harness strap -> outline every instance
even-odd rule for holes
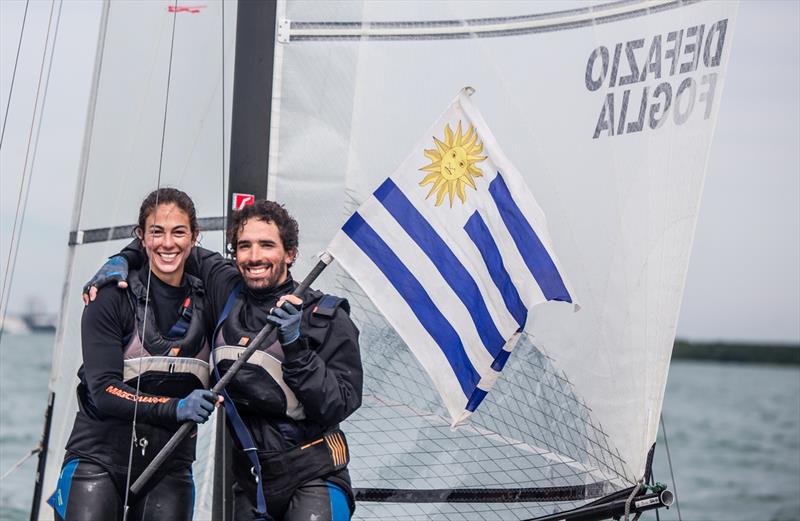
[[[187,334],[190,324],[192,316],[191,301],[191,297],[187,297],[182,304],[179,316],[176,322],[171,328],[166,337],[172,338],[183,337]]]
[[[257,453],[257,448],[249,431],[243,421],[227,391],[223,389],[220,393],[224,396],[223,406],[234,430],[234,433],[252,466],[251,472],[256,480],[257,497],[254,521],[268,521],[272,519],[267,512],[266,503],[263,487],[261,467]],[[216,342],[216,334],[222,324],[227,318],[241,290],[241,283],[238,283],[233,289],[228,298],[217,323],[214,342]],[[213,349],[211,353],[214,370],[214,376],[217,381],[221,378]]]
[[[226,301],[225,305],[217,322],[215,329],[219,327],[227,318],[240,292],[242,286],[242,282],[238,282],[233,288]]]

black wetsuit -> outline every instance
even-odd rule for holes
[[[350,518],[355,507],[347,465],[349,455],[345,447],[331,457],[331,446],[326,440],[336,440],[333,446],[345,446],[344,435],[338,428],[339,424],[361,405],[363,376],[358,341],[358,330],[349,317],[347,301],[324,296],[319,291],[309,290],[303,295],[303,315],[299,339],[286,346],[281,346],[274,331],[262,344],[260,351],[281,362],[278,378],[281,384],[252,358],[228,386],[228,391],[253,439],[262,469],[262,486],[269,514],[276,520],[292,521],[298,519],[338,520]],[[290,278],[278,287],[258,291],[247,288],[233,263],[208,250],[196,247],[186,266],[191,273],[199,266],[199,275],[208,289],[208,300],[218,320],[228,302],[234,304],[224,322],[216,328],[214,344],[218,367],[223,372],[232,364],[235,354],[225,361],[221,345],[245,346],[266,323],[266,317],[280,296],[291,293],[297,284]],[[256,482],[251,472],[251,463],[239,446],[234,448],[234,517],[236,521],[251,521],[256,503]]]
[[[300,338],[291,344],[281,347],[275,330],[264,342],[262,352],[281,362],[282,387],[257,360],[250,360],[230,383],[227,391],[255,442],[262,470],[263,488],[269,513],[274,519],[309,519],[312,512],[321,520],[335,519],[347,506],[347,519],[353,513],[354,503],[347,466],[348,456],[345,447],[332,459],[330,444],[320,440],[331,439],[343,447],[346,442],[337,425],[361,405],[362,373],[358,343],[358,330],[348,317],[345,303],[337,298],[332,307],[320,311],[323,294],[310,289],[303,296],[303,313]],[[290,279],[271,291],[256,292],[243,287],[230,314],[218,328],[215,337],[215,355],[222,373],[237,359],[235,352],[223,358],[221,346],[241,346],[243,337],[252,339],[266,322],[267,313],[281,296],[292,292],[297,285]],[[252,465],[244,452],[237,447],[233,453],[235,485],[235,521],[250,521],[256,502],[256,482],[250,471]],[[337,494],[342,498],[336,506]]]
[[[252,358],[229,384],[228,390],[255,443],[262,468],[263,488],[269,513],[275,520],[314,519],[321,521],[347,519],[353,514],[355,504],[347,466],[349,456],[343,434],[338,429],[339,424],[361,405],[363,376],[358,341],[358,330],[349,317],[349,307],[346,301],[310,289],[303,296],[303,315],[300,338],[291,345],[281,347],[274,332],[262,345],[260,351],[282,362],[277,372],[289,394]],[[215,333],[215,348],[225,344],[236,346],[246,345],[266,323],[268,313],[279,297],[292,292],[296,286],[291,278],[278,287],[261,291],[248,290],[235,264],[214,252],[196,246],[186,265],[187,272],[200,276],[207,290],[207,302],[217,321],[237,288],[236,301],[231,313]],[[251,471],[251,464],[240,447],[234,447],[234,521],[251,521],[256,503],[256,483]],[[142,252],[134,241],[122,252],[132,268],[141,263]],[[230,366],[237,354],[226,360],[219,349],[215,349],[219,368],[223,372]],[[303,412],[289,404],[290,393],[299,402]]]
[[[146,316],[144,305],[148,272],[131,272],[130,289],[107,288],[99,292],[96,300],[84,309],[81,326],[83,358],[78,389],[79,409],[67,447],[67,453],[57,489],[50,501],[55,510],[56,520],[105,521],[121,519],[132,439],[133,446],[130,483],[134,481],[178,428],[176,409],[179,399],[208,384],[208,333],[214,325],[210,313],[204,311],[204,294],[200,280],[187,276],[180,287],[169,286],[154,276],[150,277],[150,297]],[[149,519],[191,520],[194,494],[191,467],[194,457],[196,435],[186,439],[138,497],[129,497],[129,521]],[[189,330],[182,336],[171,335],[182,313]],[[136,432],[133,438],[132,423],[136,408]],[[141,374],[137,400],[136,374]]]

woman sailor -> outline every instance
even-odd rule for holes
[[[213,410],[216,399],[209,387],[209,350],[208,335],[214,325],[205,309],[202,282],[184,272],[185,263],[199,233],[194,203],[183,191],[163,187],[148,195],[141,205],[136,233],[148,257],[149,267],[129,273],[127,289],[116,288],[99,293],[95,301],[85,308],[81,322],[83,365],[79,371],[78,399],[79,405],[57,489],[49,501],[55,511],[55,520],[106,521],[123,518],[123,508],[129,508],[126,519],[130,521],[152,520],[191,521],[194,491],[191,468],[195,455],[196,435],[188,436],[139,497],[129,497],[128,488],[183,422],[204,423]]]

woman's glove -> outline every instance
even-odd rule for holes
[[[176,417],[178,422],[182,422],[191,421],[200,424],[208,420],[217,400],[214,392],[207,390],[197,389],[179,401],[176,410]]]
[[[280,307],[273,307],[266,319],[278,328],[278,334],[280,343],[284,346],[290,344],[299,338],[300,334],[300,324],[302,316],[302,311],[286,300]]]

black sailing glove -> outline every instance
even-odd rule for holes
[[[267,316],[267,320],[278,328],[278,334],[281,345],[286,345],[290,344],[298,339],[300,335],[300,324],[302,316],[302,311],[288,302],[284,302],[281,307],[275,307],[270,310],[270,314]]]
[[[97,290],[109,284],[115,283],[122,288],[127,287],[128,269],[128,263],[125,257],[120,255],[116,255],[111,257],[83,287],[84,300],[86,300],[87,295],[91,295],[91,301],[95,297],[89,292],[94,288],[94,294],[96,295]]]
[[[184,398],[179,401],[176,410],[176,418],[178,422],[184,422],[191,421],[200,424],[205,422],[213,411],[216,400],[215,394],[211,391],[200,389],[196,389]]]

